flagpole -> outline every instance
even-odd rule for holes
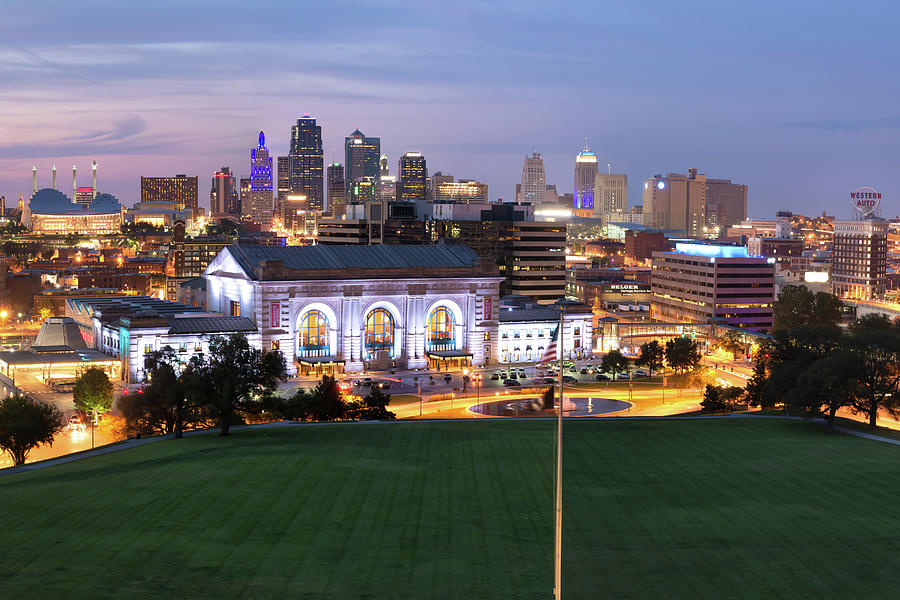
[[[558,404],[556,466],[555,530],[554,582],[554,600],[561,600],[561,560],[562,538],[562,422],[564,401],[563,382],[563,325],[564,307],[560,305],[560,317],[558,341],[558,383],[559,387]]]

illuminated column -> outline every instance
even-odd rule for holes
[[[72,199],[74,203],[77,199],[77,170],[76,165],[73,165],[73,181],[72,179],[73,187],[73,194]]]
[[[97,161],[93,159],[92,164],[92,181],[93,197],[96,197],[98,192],[97,181]]]
[[[56,165],[53,165],[52,170],[52,187],[55,191],[57,188],[57,170],[55,166]]]
[[[32,172],[33,174],[33,194],[37,192],[37,171],[36,166],[33,166]]]

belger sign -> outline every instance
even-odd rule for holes
[[[881,200],[881,193],[869,186],[863,186],[850,193],[851,206],[858,212],[863,215],[868,215],[874,212],[880,204]]]

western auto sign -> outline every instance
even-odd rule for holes
[[[859,213],[864,216],[874,213],[879,206],[881,201],[881,193],[869,186],[863,186],[850,193],[851,206]]]

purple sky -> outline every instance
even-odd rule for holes
[[[152,2],[31,0],[4,5],[0,44],[0,193],[12,199],[31,190],[31,165],[38,165],[41,188],[50,185],[50,166],[57,164],[62,191],[70,190],[72,163],[78,163],[82,185],[89,185],[91,158],[99,160],[100,187],[130,206],[139,198],[139,175],[199,174],[201,204],[206,204],[212,172],[225,164],[244,177],[259,129],[265,130],[272,155],[286,153],[292,123],[307,110],[323,127],[327,162],[333,147],[341,160],[343,139],[357,126],[367,135],[379,136],[393,170],[402,151],[422,150],[430,169],[489,182],[492,197],[512,198],[524,157],[535,148],[544,154],[548,180],[562,191],[572,191],[574,156],[588,136],[601,164],[629,176],[630,203],[640,203],[640,181],[658,172],[685,172],[688,167],[750,185],[750,215],[769,216],[779,209],[849,215],[848,192],[857,186],[870,184],[884,193],[884,215],[898,215],[900,141],[898,8],[895,3],[725,2],[434,2],[304,2],[156,0]]]

